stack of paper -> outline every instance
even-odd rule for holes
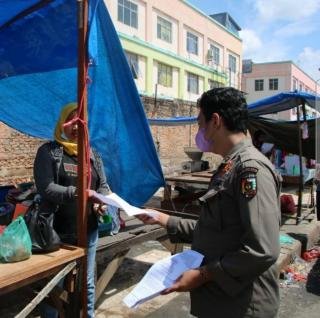
[[[192,250],[188,250],[159,261],[152,266],[134,289],[124,298],[123,302],[130,308],[137,308],[142,303],[160,294],[164,290],[172,286],[175,282],[185,271],[199,267],[201,265],[204,255]]]

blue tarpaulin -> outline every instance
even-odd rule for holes
[[[316,102],[318,103],[320,99],[314,95],[309,93],[303,92],[284,92],[273,96],[261,99],[255,102],[248,105],[248,111],[251,116],[259,116],[283,111],[294,108],[305,103],[305,105],[309,106],[316,109]]]
[[[261,99],[248,105],[248,112],[250,118],[263,115],[279,112],[294,108],[300,105],[304,102],[309,107],[316,108],[316,103],[320,103],[320,98],[312,94],[303,92],[288,92],[284,93],[280,93],[276,95],[269,97]],[[197,116],[192,116],[190,117],[182,117],[160,118],[152,118],[148,119],[150,125],[169,126],[173,126],[193,124],[197,122]]]
[[[42,1],[0,0],[0,120],[15,129],[31,136],[47,139],[53,139],[53,132],[61,108],[67,103],[77,101],[77,65],[78,61],[77,42],[77,0],[64,0]],[[89,55],[90,59],[88,97],[88,109],[90,142],[102,155],[111,189],[133,205],[141,205],[147,201],[158,188],[164,184],[164,178],[145,114],[123,50],[103,0],[90,0],[89,5]]]

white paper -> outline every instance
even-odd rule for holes
[[[122,301],[130,308],[137,308],[142,303],[160,294],[164,290],[172,286],[175,282],[185,271],[199,267],[201,265],[204,255],[192,250],[188,250],[164,259],[157,262],[151,267],[142,279],[137,285]]]
[[[94,197],[98,199],[102,202],[106,204],[114,206],[118,208],[120,208],[125,211],[125,212],[128,216],[132,216],[140,214],[147,214],[152,217],[156,217],[156,213],[148,211],[147,210],[138,208],[131,205],[120,197],[115,193],[112,193],[108,195],[104,195],[97,193],[93,195],[95,196]]]

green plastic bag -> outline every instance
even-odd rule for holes
[[[21,261],[27,259],[31,256],[31,245],[32,247],[30,236],[26,225],[24,220],[21,216],[17,218],[12,222],[8,225],[0,237],[0,262],[14,262]]]

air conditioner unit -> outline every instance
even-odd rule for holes
[[[210,49],[208,49],[207,54],[207,62],[209,62],[213,60],[213,51]]]

